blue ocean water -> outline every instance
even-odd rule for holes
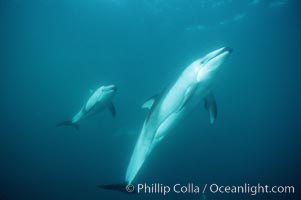
[[[297,199],[300,186],[300,148],[301,76],[300,53],[301,39],[300,6],[297,0],[151,0],[1,0],[0,5],[1,37],[1,56],[0,81],[1,85],[0,112],[1,129],[0,138],[0,199],[5,200],[136,199]],[[197,109],[157,146],[134,181],[138,183],[161,183],[166,185],[194,183],[201,185],[215,183],[221,185],[265,184],[270,185],[295,185],[295,194],[261,194],[253,196],[249,194],[170,194],[163,196],[159,194],[142,194],[132,195],[98,189],[95,185],[123,182],[127,165],[147,112],[140,108],[145,100],[158,93],[175,80],[190,63],[209,52],[224,46],[230,46],[235,50],[225,64],[214,85],[213,90],[217,99],[218,117],[214,125],[210,127],[208,115],[203,107]],[[89,91],[108,84],[118,85],[118,92],[114,100],[118,115],[114,119],[108,111],[83,122],[79,133],[71,128],[56,128],[56,123],[70,118],[77,112],[90,95]]]

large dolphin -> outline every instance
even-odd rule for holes
[[[89,98],[87,102],[83,105],[79,112],[71,119],[73,120],[64,121],[56,125],[59,127],[62,126],[71,126],[77,129],[78,130],[79,128],[79,124],[78,126],[79,121],[80,121],[90,116],[92,116],[102,111],[108,107],[114,117],[116,115],[116,111],[114,106],[112,102],[113,98],[114,97],[117,90],[117,87],[114,85],[110,85],[106,86],[102,86],[97,89]]]
[[[172,129],[203,101],[206,109],[208,110],[211,124],[215,121],[217,114],[217,109],[215,99],[211,91],[212,85],[217,74],[220,70],[221,65],[232,51],[232,49],[228,47],[225,47],[218,49],[197,60],[187,67],[174,84],[167,90],[160,95],[150,99],[142,105],[143,108],[148,108],[149,112],[144,123],[139,137],[135,147],[128,166],[124,183],[108,185],[98,185],[99,188],[105,189],[116,190],[126,192],[126,186],[132,183],[143,164],[152,151]]]

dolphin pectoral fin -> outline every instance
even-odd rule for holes
[[[217,107],[216,103],[215,98],[212,92],[210,92],[204,99],[204,105],[206,109],[209,113],[210,120],[210,124],[213,124],[215,121],[217,117]]]
[[[133,188],[135,187],[131,185],[127,185],[129,184],[125,182],[124,183],[114,184],[98,185],[97,186],[98,188],[108,190],[112,190],[122,192],[129,194],[135,194],[138,192]]]
[[[60,123],[59,123],[55,126],[59,127],[64,126],[70,126],[74,128],[78,131],[79,129],[79,125],[76,123],[71,122],[73,121],[64,121]]]
[[[113,117],[117,116],[116,115],[116,109],[113,103],[111,102],[108,107]]]
[[[145,109],[149,109],[149,111],[154,104],[154,102],[155,102],[158,95],[155,95],[151,97],[145,101],[141,107],[141,108]]]

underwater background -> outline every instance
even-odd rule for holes
[[[0,105],[0,200],[8,200],[151,199],[296,199],[300,193],[300,149],[301,77],[300,52],[301,42],[300,3],[295,0],[97,0],[0,0],[1,39],[0,84],[1,88]],[[245,184],[295,185],[295,194],[262,194],[254,196],[247,194],[191,194],[177,195],[143,194],[133,195],[97,189],[96,185],[123,182],[126,168],[147,112],[140,107],[145,100],[163,90],[168,84],[173,83],[188,64],[209,52],[224,46],[230,46],[234,50],[229,59],[225,62],[213,88],[218,105],[218,119],[212,127],[209,123],[208,114],[202,106],[197,109],[158,145],[147,160],[134,183],[160,183],[168,185],[194,183],[200,184],[241,185]],[[80,132],[70,128],[56,128],[57,123],[70,118],[77,112],[90,95],[89,91],[108,84],[114,84],[119,88],[114,101],[118,115],[114,119],[108,111],[82,122]]]

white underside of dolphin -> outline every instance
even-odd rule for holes
[[[69,121],[65,121],[58,124],[57,126],[72,126],[77,129],[79,129],[78,123],[82,120],[99,113],[106,109],[107,107],[111,112],[114,117],[116,115],[116,111],[114,106],[112,102],[113,98],[115,95],[117,89],[115,85],[110,85],[108,86],[102,86],[95,90],[84,105],[82,107],[78,113],[74,115],[74,117]]]
[[[211,125],[215,121],[217,113],[216,103],[213,95],[211,91],[212,84],[221,65],[232,50],[229,48],[225,47],[214,51],[199,59],[194,62],[186,68],[177,80],[174,85],[167,90],[161,95],[150,99],[141,107],[150,109],[143,126],[129,163],[126,174],[125,183],[121,184],[107,185],[99,185],[100,188],[107,189],[125,191],[124,187],[128,184],[131,184],[134,180],[146,159],[157,145],[181,121],[194,109],[202,102],[205,101],[205,107],[209,112]]]

